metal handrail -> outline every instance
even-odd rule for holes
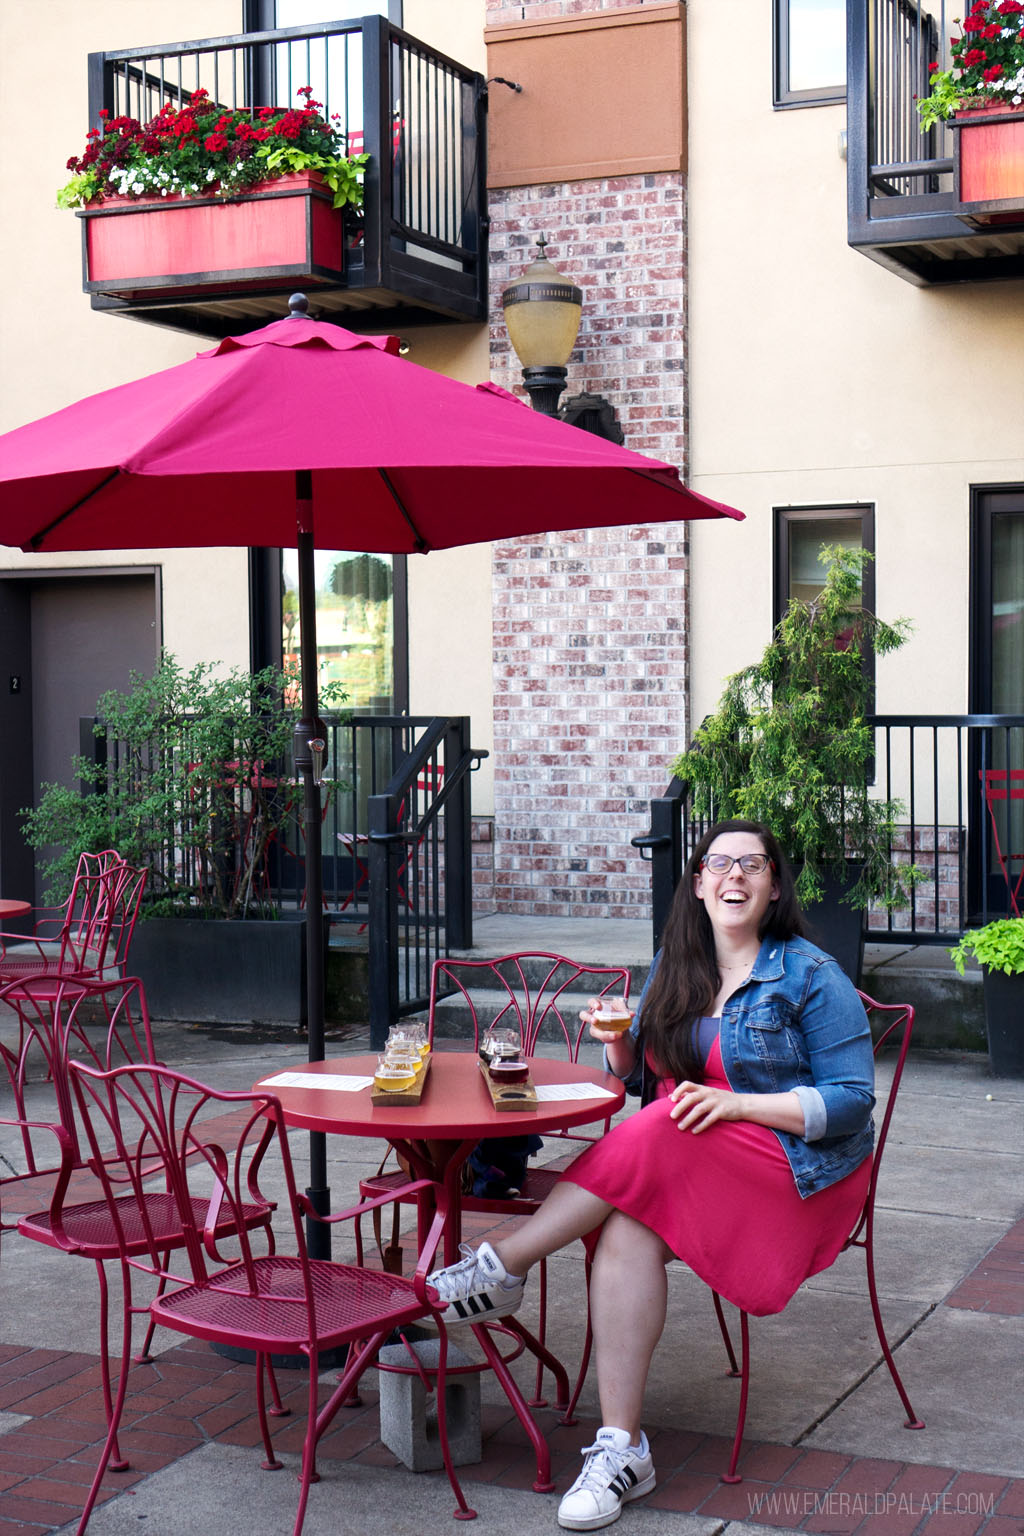
[[[989,807],[985,797],[986,771],[1024,766],[1024,714],[977,713],[945,716],[890,714],[867,717],[876,734],[874,793],[903,803],[899,835],[890,845],[890,856],[899,862],[914,863],[925,874],[904,910],[869,909],[866,934],[872,941],[923,944],[953,944],[969,925],[1012,913],[1012,882],[1006,878],[995,849],[990,812],[1004,828],[1003,847],[1013,850],[1014,865],[1020,862],[1024,848],[1024,799]],[[649,831],[632,839],[632,844],[651,865],[654,943],[657,948],[687,853],[708,825],[693,816],[691,785],[674,777],[662,797],[652,800]]]

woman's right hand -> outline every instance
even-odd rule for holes
[[[590,1037],[607,1046],[623,1040],[623,1031],[610,1029],[602,1026],[600,1016],[596,1011],[599,1006],[599,999],[591,996],[586,1007],[579,1012],[580,1020],[588,1026]],[[621,998],[603,999],[606,1008],[610,1003],[610,1011],[615,1014],[628,1015],[629,1010]]]
[[[579,1016],[582,1022],[588,1026],[590,1037],[603,1044],[608,1068],[618,1078],[627,1078],[632,1070],[636,1055],[636,1042],[629,1030],[615,1031],[602,1027],[600,1018],[595,1012],[598,1006],[598,998],[592,997]],[[625,1014],[629,1011],[621,999],[612,999],[612,1012]]]

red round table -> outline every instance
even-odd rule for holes
[[[0,920],[22,916],[32,910],[30,901],[13,898],[0,898]]]
[[[443,1184],[449,1198],[444,1241],[445,1263],[455,1262],[461,1237],[461,1169],[476,1143],[483,1138],[547,1133],[605,1119],[623,1106],[625,1094],[623,1082],[601,1069],[538,1057],[529,1059],[533,1085],[585,1083],[609,1090],[613,1097],[591,1097],[541,1101],[533,1109],[497,1112],[473,1050],[433,1051],[430,1070],[418,1105],[374,1105],[369,1087],[354,1091],[274,1083],[283,1070],[305,1074],[373,1077],[377,1055],[342,1057],[277,1070],[253,1086],[256,1092],[270,1091],[279,1098],[286,1124],[316,1132],[384,1139],[394,1145],[409,1161],[417,1177]],[[512,1315],[495,1324],[474,1324],[471,1328],[533,1444],[537,1455],[537,1491],[551,1489],[549,1450],[490,1330],[511,1333],[553,1372],[558,1389],[558,1407],[568,1404],[568,1383],[563,1365]],[[427,1224],[421,1211],[421,1238]]]

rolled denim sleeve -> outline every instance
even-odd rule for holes
[[[808,1142],[820,1140],[825,1136],[827,1128],[827,1113],[823,1096],[817,1088],[798,1084],[793,1090],[799,1100],[804,1116],[804,1124],[803,1139]]]

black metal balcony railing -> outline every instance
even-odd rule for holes
[[[876,733],[876,790],[880,798],[898,800],[904,808],[889,854],[895,863],[915,864],[924,873],[905,909],[870,909],[865,928],[870,941],[952,945],[967,927],[1024,909],[1024,880],[1016,891],[1024,862],[1024,715],[904,716],[873,716]],[[651,861],[654,940],[656,949],[687,856],[708,826],[692,815],[690,786],[674,778],[665,795],[651,802],[650,830],[632,842]]]
[[[440,318],[485,319],[487,294],[485,143],[486,88],[483,77],[422,43],[378,15],[357,20],[328,22],[194,41],[89,54],[90,121],[96,126],[100,109],[146,121],[168,100],[181,107],[200,87],[225,108],[255,112],[263,105],[297,105],[296,90],[309,84],[327,116],[346,134],[350,153],[368,153],[362,219],[351,229],[344,284],[316,290],[319,308],[344,312],[345,324],[383,329],[390,311],[407,323]],[[174,309],[173,323],[215,334],[238,328],[238,303],[257,319],[264,318],[266,296],[249,284],[243,294],[206,295],[201,312],[190,309],[180,294],[139,295],[130,302],[93,295],[96,305],[158,319],[160,310]]]
[[[1024,276],[1024,217],[1019,225],[976,226],[954,212],[953,163],[955,130],[943,123],[923,135],[916,102],[929,93],[929,68],[934,63],[950,67],[949,42],[956,20],[966,12],[959,0],[847,0],[848,135],[847,146],[849,243],[919,285]]]

